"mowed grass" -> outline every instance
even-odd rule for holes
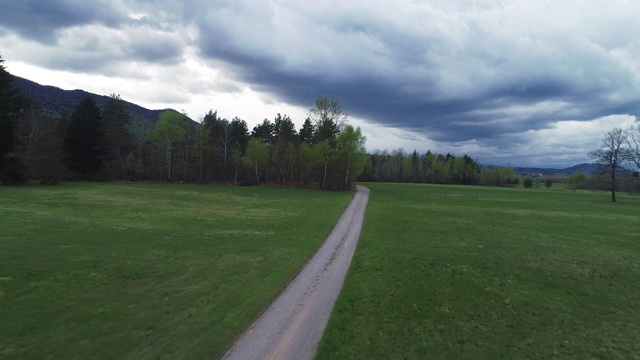
[[[181,358],[198,359],[219,357],[233,341],[279,293],[326,238],[353,194],[263,187],[219,187],[198,185],[67,183],[57,186],[0,187],[0,359],[43,359],[132,359]]]
[[[618,203],[610,203],[610,193],[571,192],[543,189],[518,189],[399,184],[367,184],[371,192],[364,228],[349,273],[318,351],[319,359],[640,359],[640,197],[618,193]]]

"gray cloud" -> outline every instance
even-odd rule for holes
[[[206,80],[180,81],[185,91],[201,92],[207,88],[237,91],[237,80],[292,105],[309,107],[320,94],[339,99],[351,115],[371,123],[415,132],[437,142],[468,149],[469,144],[487,149],[511,151],[513,143],[528,145],[530,133],[556,128],[558,123],[573,121],[574,128],[609,115],[638,114],[640,93],[640,24],[635,17],[640,11],[639,2],[588,0],[522,2],[515,0],[469,2],[464,0],[445,2],[330,0],[321,2],[225,0],[216,1],[200,0],[184,1],[156,0],[152,2],[120,1],[0,1],[4,10],[0,16],[0,34],[18,33],[22,38],[59,49],[60,53],[39,56],[41,65],[74,71],[118,74],[118,64],[137,62],[176,66],[184,62],[185,50],[192,47],[205,65],[223,70],[230,80],[208,86]]]
[[[275,93],[296,104],[309,104],[318,94],[339,98],[353,114],[378,123],[423,131],[433,139],[443,141],[461,141],[476,138],[495,138],[503,134],[545,128],[560,120],[590,120],[610,114],[635,114],[638,110],[638,64],[630,68],[620,61],[621,54],[630,57],[640,54],[627,29],[638,29],[637,21],[627,14],[640,9],[637,4],[619,2],[613,6],[613,10],[598,9],[604,2],[592,2],[593,10],[583,11],[589,4],[574,2],[559,5],[547,2],[525,6],[515,1],[480,9],[403,3],[398,10],[391,4],[350,3],[330,2],[309,9],[276,1],[253,8],[252,3],[234,2],[202,14],[197,23],[202,35],[199,43],[203,56],[225,60],[241,79]],[[547,109],[550,102],[558,103],[555,108]]]
[[[6,29],[10,29],[29,39],[45,43],[55,43],[60,30],[81,25],[98,23],[108,27],[116,27],[126,19],[126,15],[109,0],[94,0],[90,1],[78,0],[23,0],[19,1],[7,0],[1,0],[0,6],[3,10],[0,14],[0,26]]]

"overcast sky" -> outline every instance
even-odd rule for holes
[[[464,0],[436,1],[321,1],[101,0],[0,0],[0,52],[10,73],[41,83],[68,89],[81,89],[105,95],[118,92],[124,99],[151,108],[173,108],[185,111],[196,121],[211,108],[228,119],[239,116],[252,126],[279,113],[287,114],[300,126],[318,95],[338,99],[349,114],[351,124],[363,128],[369,151],[403,148],[408,152],[415,150],[471,155],[483,164],[562,167],[590,161],[586,154],[599,146],[602,135],[616,127],[626,128],[637,123],[640,101],[640,1],[609,0],[501,1]]]

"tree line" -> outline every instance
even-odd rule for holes
[[[71,113],[59,114],[47,112],[35,102],[20,95],[11,85],[11,77],[2,64],[0,57],[0,143],[0,182],[7,184],[36,180],[46,183],[55,183],[61,180],[134,181],[152,181],[222,183],[245,185],[265,183],[335,190],[349,190],[365,166],[365,138],[359,129],[347,124],[348,116],[337,100],[322,96],[317,99],[300,129],[296,129],[294,122],[287,115],[277,114],[273,120],[265,119],[250,131],[246,121],[236,117],[230,120],[219,116],[216,111],[209,110],[198,122],[190,120],[186,114],[172,110],[163,111],[155,123],[131,116],[126,109],[125,103],[118,95],[113,95],[102,109],[91,96],[83,99]]]
[[[505,186],[514,185],[518,177],[511,167],[492,167],[482,166],[468,155],[458,156],[449,153],[445,154],[434,152],[419,153],[415,150],[410,154],[401,149],[390,151],[378,151],[370,155],[362,175],[357,179],[361,181],[384,182],[400,182],[423,183],[462,185]]]
[[[277,114],[273,120],[265,119],[250,130],[246,121],[236,117],[229,120],[210,110],[196,122],[176,110],[163,110],[156,123],[131,115],[120,97],[113,94],[102,109],[90,96],[81,101],[71,113],[55,113],[43,108],[37,103],[21,95],[11,85],[12,77],[6,70],[0,56],[0,182],[4,184],[21,183],[35,180],[46,183],[55,183],[62,180],[149,181],[224,183],[246,185],[265,183],[336,190],[350,189],[356,181],[408,182],[463,185],[514,186],[532,187],[535,181],[530,177],[520,178],[511,167],[495,167],[483,166],[467,155],[407,152],[402,149],[365,154],[365,138],[359,129],[347,124],[348,116],[337,100],[322,96],[317,99],[300,129],[296,129],[294,122],[286,115]],[[613,202],[616,190],[640,191],[638,172],[629,172],[629,163],[640,169],[640,125],[635,128],[613,130],[605,135],[601,148],[590,153],[600,168],[597,176],[588,178],[581,174],[566,178],[544,181],[547,187],[554,181],[565,181],[573,189],[585,187],[611,190]]]
[[[102,109],[90,96],[81,101],[71,113],[60,114],[48,111],[35,102],[18,94],[11,86],[11,75],[5,70],[0,57],[0,124],[3,136],[0,169],[0,182],[7,184],[35,180],[46,183],[55,183],[62,180],[135,181],[155,181],[248,184],[273,183],[283,185],[339,190],[350,189],[355,181],[417,182],[443,184],[512,186],[518,178],[510,167],[484,167],[468,156],[445,155],[431,152],[406,154],[402,149],[365,154],[365,138],[359,129],[347,124],[348,116],[337,100],[322,96],[317,99],[300,129],[296,130],[294,122],[286,115],[277,114],[273,120],[265,119],[250,130],[246,122],[238,117],[228,120],[211,110],[196,122],[192,121],[183,113],[172,110],[163,111],[155,123],[129,115],[123,99],[113,94]]]

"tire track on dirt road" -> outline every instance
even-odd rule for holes
[[[369,189],[357,185],[357,191],[325,242],[283,292],[234,344],[223,357],[223,359],[311,359],[315,354],[317,345],[323,333],[338,295],[343,284],[360,235],[369,196]]]

